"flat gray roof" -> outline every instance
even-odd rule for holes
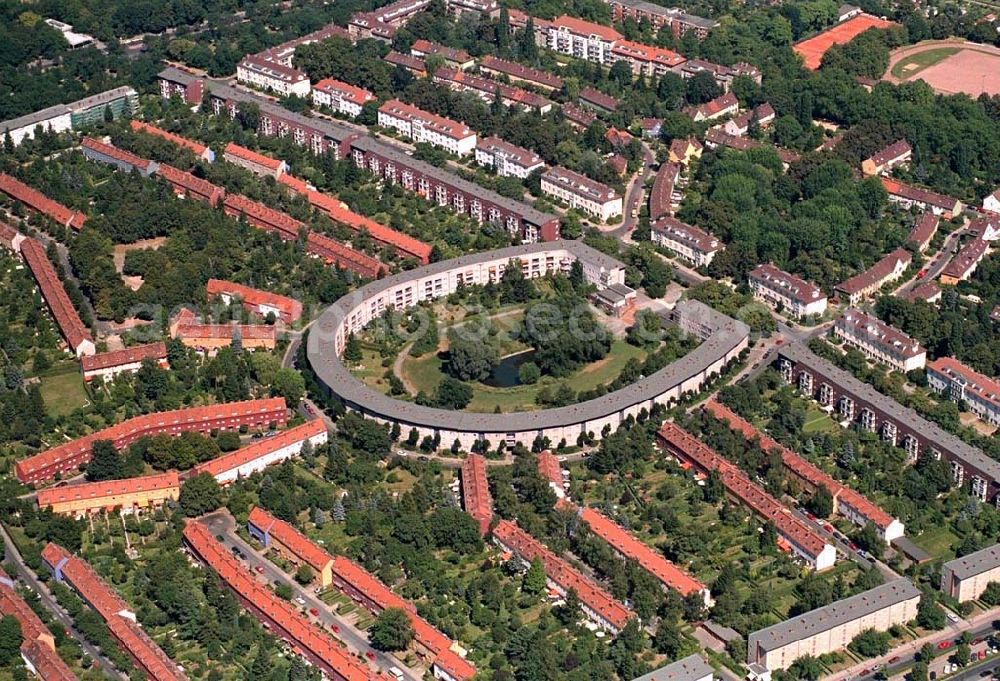
[[[852,374],[816,355],[803,344],[795,342],[786,344],[779,349],[779,355],[797,362],[805,366],[810,366],[823,373],[843,388],[863,399],[930,442],[936,443],[955,457],[991,477],[994,483],[1000,483],[1000,462],[988,457],[980,450],[918,415],[914,410],[907,408],[858,379]]]
[[[1000,543],[953,560],[943,564],[943,570],[950,570],[953,575],[960,579],[966,579],[996,568],[1000,567]]]
[[[752,633],[748,636],[748,650],[752,658],[759,647],[767,651],[775,650],[794,642],[806,639],[854,620],[891,606],[920,596],[921,592],[909,579],[899,578],[858,594],[835,602]]]
[[[35,126],[58,116],[85,109],[115,100],[119,98],[136,94],[133,88],[126,86],[123,86],[89,96],[71,103],[54,105],[19,117],[0,122],[0,131],[13,130]]]
[[[476,254],[466,255],[374,281],[345,296],[324,311],[312,326],[307,345],[307,357],[318,378],[340,398],[367,413],[407,424],[436,429],[491,433],[534,431],[596,420],[649,401],[696,375],[725,356],[749,336],[749,327],[695,301],[683,301],[677,305],[687,315],[700,317],[699,322],[714,329],[712,335],[684,357],[655,373],[619,390],[588,401],[553,409],[497,414],[442,410],[394,399],[367,386],[350,373],[328,343],[323,343],[322,338],[332,338],[351,312],[365,301],[390,288],[417,278],[432,276],[493,259],[526,258],[549,251],[564,250],[578,259],[608,268],[621,266],[620,262],[578,241],[565,240],[522,245]]]
[[[692,654],[637,678],[632,681],[695,681],[714,674],[714,670],[700,654]]]

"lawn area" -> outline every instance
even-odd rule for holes
[[[39,388],[47,409],[52,416],[61,416],[71,414],[75,409],[85,407],[90,401],[78,366],[74,363],[39,376],[40,383]]]
[[[371,348],[364,346],[362,348],[362,360],[355,366],[351,366],[351,373],[368,386],[383,393],[387,393],[389,388],[388,383],[384,378],[387,369],[382,366],[382,359],[378,352]]]
[[[955,556],[953,547],[959,540],[957,536],[951,532],[949,528],[945,527],[936,527],[925,531],[916,537],[912,538],[915,543],[936,558],[942,558],[949,559]]]
[[[477,383],[470,383],[474,393],[472,401],[467,408],[468,411],[490,413],[498,407],[504,412],[521,411],[536,409],[535,398],[542,387],[549,386],[553,389],[564,382],[575,391],[591,390],[599,384],[608,383],[617,377],[629,359],[636,358],[641,362],[646,358],[646,352],[621,340],[615,340],[608,355],[604,359],[585,366],[566,379],[544,378],[535,385],[506,388],[496,388]],[[419,390],[431,395],[443,378],[443,360],[436,354],[428,354],[420,358],[406,357],[401,368],[405,376],[404,381],[408,381]]]
[[[826,431],[835,432],[838,430],[838,425],[827,413],[810,404],[807,408],[806,418],[803,427],[803,434],[807,434],[818,433]]]
[[[938,63],[960,51],[961,47],[949,47],[945,46],[926,50],[906,57],[893,66],[891,70],[892,76],[903,79],[912,77],[924,69]]]

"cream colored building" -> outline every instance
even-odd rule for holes
[[[623,199],[614,189],[568,169],[557,166],[551,168],[541,175],[540,187],[543,194],[556,198],[565,203],[603,221],[622,214],[623,210]]]
[[[941,591],[961,602],[972,600],[979,597],[990,582],[1000,582],[1000,543],[946,563],[942,566],[941,577]]]
[[[786,669],[796,660],[807,655],[815,657],[843,649],[859,634],[868,629],[885,631],[897,624],[902,624],[915,618],[921,591],[908,579],[900,578],[864,592],[811,611],[750,634],[748,638],[747,664],[759,664],[769,670]]]

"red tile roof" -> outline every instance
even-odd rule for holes
[[[130,606],[96,574],[88,564],[79,558],[71,555],[63,548],[50,542],[42,552],[42,557],[53,570],[69,583],[81,598],[85,601],[102,617],[112,635],[119,643],[122,649],[135,659],[141,669],[154,681],[184,681],[187,677],[131,616],[122,613],[133,613]]]
[[[704,471],[718,470],[729,493],[765,520],[772,522],[780,535],[814,558],[818,557],[827,546],[826,541],[810,528],[794,516],[779,502],[754,483],[741,471],[706,445],[673,423],[667,421],[658,433],[659,438],[674,452]]]
[[[969,277],[979,263],[985,256],[990,247],[990,243],[981,238],[977,238],[972,240],[961,249],[951,260],[941,273],[941,277],[951,277],[961,280]]]
[[[14,243],[21,235],[17,228],[5,222],[0,221],[0,242],[9,248],[14,249]]]
[[[909,143],[905,139],[901,139],[874,153],[869,159],[878,167],[893,163],[913,152]]]
[[[193,151],[199,157],[204,154],[207,149],[205,145],[172,133],[150,124],[134,119],[130,121],[131,129],[136,132],[141,132],[156,136]]]
[[[21,647],[22,654],[30,660],[40,678],[44,681],[77,681],[78,678],[59,656],[56,652],[39,640],[24,642]]]
[[[42,509],[63,503],[80,500],[91,501],[90,507],[95,509],[107,505],[109,498],[132,494],[166,491],[179,488],[180,482],[178,473],[174,470],[163,473],[125,479],[104,481],[44,489],[39,491],[36,496],[38,507]]]
[[[930,281],[925,281],[914,288],[903,296],[908,301],[922,300],[928,302],[933,298],[941,295],[941,288],[936,282]]]
[[[676,182],[680,173],[680,166],[664,161],[657,172],[649,197],[649,206],[650,220],[654,221],[670,213],[672,208],[672,196]]]
[[[560,89],[563,85],[563,79],[543,71],[525,66],[514,62],[501,59],[491,55],[486,55],[480,59],[479,66],[481,70],[485,69],[504,73],[513,78],[527,81],[553,89]]]
[[[463,464],[460,471],[463,500],[463,509],[479,523],[481,534],[485,535],[488,531],[493,516],[492,501],[487,478],[485,459],[480,454],[470,454]]]
[[[114,159],[121,161],[137,168],[148,168],[152,162],[115,146],[91,137],[85,137],[82,142],[82,147],[87,148]]]
[[[379,108],[379,113],[407,121],[419,120],[426,126],[443,135],[460,140],[476,134],[470,128],[463,123],[441,116],[437,115],[396,99],[392,99],[382,104]]]
[[[183,192],[205,201],[214,206],[225,196],[225,189],[188,172],[180,170],[167,164],[161,163],[155,173],[165,180],[179,193]]]
[[[60,657],[52,646],[52,634],[31,608],[21,597],[13,586],[7,584],[7,574],[0,568],[0,615],[8,615],[17,619],[21,627],[22,640],[21,651],[30,661],[43,681],[76,681],[77,677]]]
[[[937,373],[945,377],[950,381],[958,378],[963,384],[964,394],[973,395],[979,400],[991,404],[994,409],[1000,409],[1000,382],[990,377],[975,371],[961,362],[951,357],[941,357],[927,364],[927,370]]]
[[[318,90],[324,92],[334,92],[339,94],[344,98],[359,106],[361,106],[370,101],[374,101],[376,98],[372,93],[365,89],[337,80],[330,78],[326,78],[321,80],[311,87],[314,90]]]
[[[567,103],[562,105],[561,109],[564,117],[571,122],[584,127],[588,127],[597,119],[596,115],[575,105]]]
[[[939,208],[946,211],[954,211],[959,203],[958,199],[945,195],[908,185],[882,176],[881,181],[884,187],[889,194],[927,205]]]
[[[80,346],[93,341],[90,331],[84,324],[65,289],[46,253],[45,247],[38,241],[32,238],[26,238],[21,245],[21,254],[37,283],[43,298],[51,311],[52,316],[69,346],[76,352],[80,352]],[[92,346],[89,352],[93,352]]]
[[[575,590],[582,604],[589,609],[598,614],[615,628],[621,630],[633,616],[632,612],[608,593],[594,581],[577,570],[513,522],[505,519],[497,524],[492,533],[495,538],[526,561],[533,561],[536,557],[542,561],[547,577],[566,591]]]
[[[727,422],[729,427],[739,432],[749,441],[757,440],[764,452],[772,452],[776,450],[780,453],[783,464],[789,471],[815,488],[824,487],[835,500],[846,503],[861,515],[878,527],[884,529],[892,523],[894,518],[878,506],[856,491],[842,484],[810,462],[757,429],[753,425],[713,398],[705,404],[706,410],[718,419]]]
[[[366,278],[374,278],[386,269],[384,265],[376,259],[362,252],[349,247],[326,236],[311,231],[307,238],[307,251],[311,254],[324,259],[328,263],[353,271]]]
[[[83,227],[87,217],[82,213],[71,209],[47,197],[43,193],[5,173],[0,173],[0,190],[15,200],[51,219],[61,225],[71,227],[78,231]]]
[[[580,518],[589,525],[591,531],[609,544],[619,553],[635,561],[644,569],[656,578],[666,587],[677,592],[684,597],[694,593],[707,593],[707,588],[702,583],[688,574],[654,550],[595,509],[583,506],[579,511]]]
[[[463,50],[452,48],[423,39],[418,39],[411,45],[411,52],[421,53],[414,56],[433,55],[439,55],[447,61],[458,63],[465,63],[471,61],[471,56]]]
[[[316,436],[325,431],[326,427],[322,419],[315,419],[280,432],[270,437],[255,441],[246,446],[197,465],[192,470],[192,474],[208,473],[217,476],[240,467],[274,452],[294,444]]]
[[[248,517],[248,522],[252,524],[281,544],[316,571],[321,572],[331,563],[332,558],[329,554],[307,538],[289,523],[275,517],[262,508],[255,506],[251,511]]]
[[[141,362],[145,359],[150,359],[158,361],[165,361],[167,357],[167,352],[165,343],[161,341],[148,344],[130,347],[115,351],[101,353],[81,358],[81,364],[84,372],[92,372]]]
[[[415,56],[401,53],[393,50],[384,57],[384,61],[391,64],[401,66],[409,70],[416,72],[424,72],[426,69],[426,64],[423,59]]]
[[[546,480],[562,490],[564,481],[560,464],[559,459],[549,451],[545,450],[538,455],[538,471],[542,478]]]
[[[739,102],[733,93],[728,92],[706,103],[697,106],[687,107],[684,111],[693,117],[700,112],[702,119],[707,119],[716,116],[725,111],[739,106]]]
[[[477,93],[482,97],[487,97],[492,99],[498,91],[501,98],[507,105],[522,105],[526,107],[537,109],[543,109],[552,105],[551,101],[542,96],[524,89],[450,67],[439,67],[434,74],[434,81],[447,85],[452,89],[461,91],[465,90]]]
[[[336,675],[348,681],[368,681],[386,678],[358,661],[342,644],[327,632],[312,623],[290,603],[278,597],[251,574],[218,542],[214,540],[209,530],[195,521],[189,521],[183,532],[185,540],[195,553],[219,575],[229,588],[233,590],[242,601],[249,604],[251,611],[277,625],[276,630],[307,652],[310,660],[321,666],[326,674],[332,676]]]
[[[667,68],[672,68],[686,61],[685,57],[673,51],[668,49],[623,39],[616,41],[612,48],[612,53],[631,59],[659,64]]]
[[[852,295],[869,289],[874,286],[879,286],[886,281],[899,265],[903,263],[905,268],[912,260],[910,253],[903,249],[897,249],[881,259],[866,271],[852,277],[836,286],[836,290]]]
[[[287,321],[296,321],[302,316],[302,303],[292,298],[228,281],[216,279],[210,279],[206,285],[206,292],[209,297],[224,295],[240,298],[244,304],[256,307],[265,306],[279,310],[281,318]]]
[[[274,159],[232,142],[225,145],[224,154],[228,156],[232,156],[245,161],[262,166],[272,171],[276,172],[284,166],[284,162],[280,160]]]
[[[622,35],[613,28],[574,17],[565,14],[552,20],[551,25],[558,29],[564,29],[582,36],[588,37],[593,35],[609,42],[614,42],[622,39]]]
[[[92,444],[98,440],[111,440],[117,449],[122,449],[144,436],[162,433],[177,434],[190,431],[207,432],[216,429],[234,429],[243,425],[252,426],[267,425],[272,421],[282,426],[287,420],[287,408],[283,398],[278,397],[187,408],[138,416],[44,451],[15,463],[15,475],[23,483],[44,481],[53,478],[56,472],[66,472],[76,470],[78,466],[90,460]]]
[[[913,244],[922,250],[931,240],[939,227],[940,219],[930,211],[921,215],[910,232],[907,238],[907,243]]]

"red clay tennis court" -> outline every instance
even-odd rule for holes
[[[811,70],[817,70],[820,66],[823,56],[832,45],[847,43],[870,28],[884,29],[897,25],[890,21],[866,14],[860,14],[794,46],[794,51],[803,57],[805,67]]]

